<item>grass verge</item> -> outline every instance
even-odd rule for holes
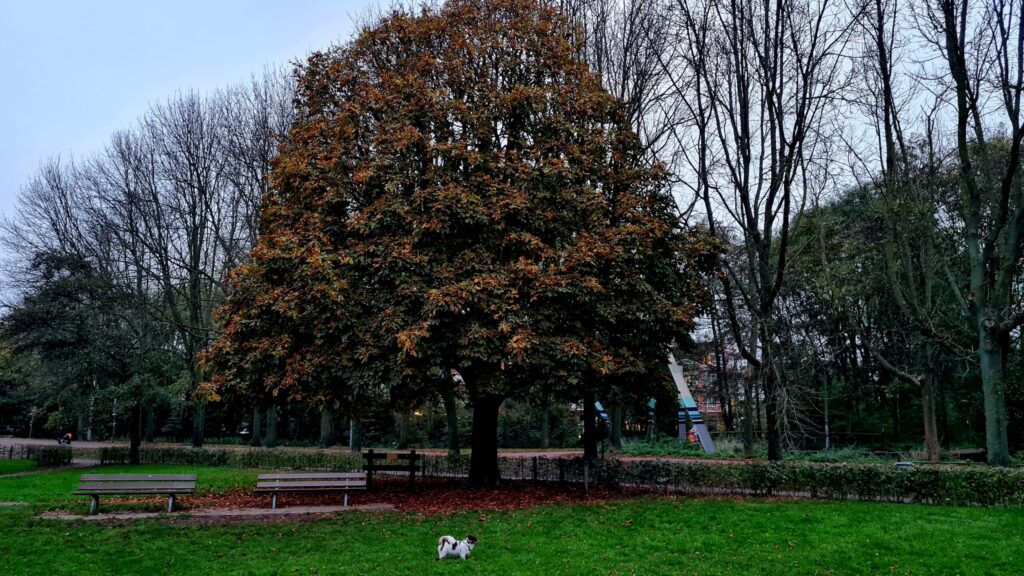
[[[1024,532],[1024,514],[1018,509],[985,509],[851,502],[668,499],[648,498],[611,504],[546,506],[508,512],[480,511],[441,516],[351,513],[309,523],[266,524],[247,522],[223,525],[181,525],[162,519],[103,525],[34,519],[39,511],[67,505],[79,471],[61,471],[0,479],[0,499],[30,502],[28,507],[0,509],[0,550],[4,575],[39,574],[405,574],[1021,574],[1024,570],[1019,538]],[[462,537],[472,532],[481,542],[468,562],[435,562],[437,538],[444,533]],[[199,467],[200,486],[225,488],[251,482],[256,472]],[[146,467],[149,472],[184,471],[179,467]]]
[[[29,471],[35,469],[37,465],[35,461],[31,460],[0,460],[0,475]]]

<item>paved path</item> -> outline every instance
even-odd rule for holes
[[[572,449],[553,449],[545,450],[523,449],[499,450],[499,456],[507,458],[574,458],[583,456],[582,450]],[[645,461],[649,460],[700,463],[716,462],[732,464],[756,461],[733,458],[701,458],[666,456],[621,456],[617,458],[622,461]],[[36,438],[22,438],[0,437],[0,449],[5,446],[34,445],[47,446],[56,444],[55,440]],[[104,441],[75,441],[72,445],[72,449],[87,450],[109,447],[127,447],[127,443]],[[325,449],[314,447],[281,447],[281,449],[315,452],[332,452],[342,454],[350,453],[346,446],[336,446]],[[229,444],[206,444],[204,448],[226,450],[247,450],[252,448],[247,445]],[[183,444],[156,442],[158,443],[143,443],[143,448],[183,448]],[[447,450],[432,448],[416,449],[419,454],[434,456],[443,456],[447,454]],[[97,461],[75,456],[74,466],[92,466],[99,465]],[[374,450],[388,450],[376,448]]]
[[[567,449],[533,450],[514,449],[510,450],[499,450],[500,456],[529,458],[534,456],[543,457],[564,457],[568,458],[582,456],[582,450]],[[9,446],[57,446],[56,440],[45,438],[28,438],[0,437],[0,447]],[[127,442],[107,441],[93,441],[75,440],[70,447],[74,449],[92,450],[108,447],[128,447]],[[317,447],[290,447],[282,446],[281,449],[317,452],[328,452],[349,453],[347,446],[336,446],[325,449]],[[251,446],[240,444],[206,444],[203,448],[227,450],[248,450]],[[145,448],[178,448],[187,447],[187,444],[175,443],[156,442],[141,444]],[[447,451],[443,449],[429,448],[417,449],[417,453],[425,455],[446,455]],[[380,448],[373,448],[378,451],[387,450]]]

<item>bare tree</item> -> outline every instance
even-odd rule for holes
[[[256,240],[261,202],[268,192],[267,172],[292,118],[292,82],[279,70],[269,70],[248,83],[204,97],[193,93],[179,95],[152,107],[135,128],[114,133],[106,149],[82,163],[56,160],[43,165],[37,177],[21,192],[17,217],[4,223],[3,240],[23,264],[42,249],[81,255],[136,299],[145,318],[170,328],[162,345],[179,356],[186,367],[180,398],[194,403],[193,443],[203,444],[205,399],[196,393],[203,378],[197,358],[216,330],[211,314],[224,295],[227,272],[244,262]]]
[[[1020,179],[1021,145],[1024,134],[1021,116],[1021,97],[1024,86],[1024,3],[1008,0],[989,0],[972,4],[969,0],[943,0],[927,5],[920,17],[924,34],[942,60],[949,77],[937,74],[932,80],[938,93],[948,88],[955,114],[956,153],[959,166],[958,196],[953,203],[959,226],[958,234],[966,248],[967,268],[949,270],[950,285],[959,303],[965,322],[975,334],[984,398],[987,455],[990,465],[1006,466],[1010,464],[1004,378],[1007,355],[1013,335],[1024,322],[1017,286],[1024,229],[1024,182]]]
[[[676,128],[677,143],[696,143],[697,151],[683,155],[686,164],[678,169],[693,174],[693,189],[703,207],[710,229],[719,236],[731,232],[742,238],[742,257],[726,259],[722,281],[731,332],[742,356],[751,364],[764,390],[769,458],[782,459],[785,403],[784,375],[775,348],[779,331],[776,302],[785,276],[791,224],[807,200],[828,178],[826,153],[831,123],[836,121],[834,104],[845,84],[844,53],[856,16],[828,1],[720,2],[675,0],[672,11],[677,36],[665,61],[673,91],[690,113],[688,121]],[[749,310],[754,326],[749,332],[740,322],[739,309]]]

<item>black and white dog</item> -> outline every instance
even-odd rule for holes
[[[471,552],[478,541],[476,537],[472,535],[467,536],[465,540],[458,541],[452,536],[446,535],[439,538],[438,545],[438,561],[450,556],[454,557],[457,556],[464,561]]]

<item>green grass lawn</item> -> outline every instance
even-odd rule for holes
[[[22,472],[28,471],[36,468],[36,462],[33,460],[0,460],[0,475]]]
[[[159,519],[104,525],[33,519],[39,512],[59,507],[85,511],[87,498],[69,498],[80,471],[60,471],[0,479],[0,501],[28,501],[28,506],[0,509],[0,574],[37,574],[503,574],[917,574],[1024,574],[1024,511],[1017,509],[976,509],[850,502],[782,502],[685,499],[647,499],[603,505],[542,507],[512,512],[474,512],[433,518],[412,514],[351,512],[315,522],[266,524],[247,522],[228,525],[173,525]],[[436,539],[444,533],[462,537],[471,532],[482,540],[469,561],[435,562]],[[256,472],[217,468],[196,468],[200,486],[219,488],[253,482]],[[179,472],[186,468],[146,466],[148,472]],[[103,472],[119,472],[126,468],[107,468]]]

